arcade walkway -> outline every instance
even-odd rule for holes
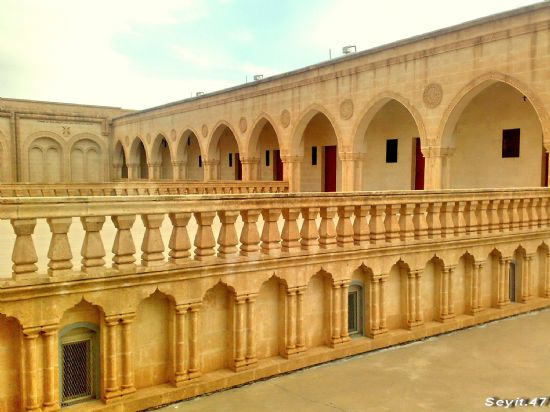
[[[487,397],[513,399],[524,397],[550,396],[548,380],[550,373],[550,334],[547,329],[550,322],[550,310],[543,310],[411,344],[403,347],[386,350],[338,361],[235,389],[179,403],[159,410],[165,412],[280,411],[320,412],[329,411],[476,411],[489,410],[483,405]]]

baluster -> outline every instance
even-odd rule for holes
[[[547,228],[548,224],[549,224],[550,214],[548,210],[550,205],[550,198],[545,196],[542,200],[541,215],[541,227]]]
[[[531,221],[531,226],[529,226],[533,229],[540,228],[542,199],[540,198],[535,198],[537,199],[533,199],[533,210],[532,208],[533,213]]]
[[[441,231],[442,237],[447,238],[452,237],[454,233],[454,227],[452,219],[452,213],[454,206],[455,202],[451,201],[445,201],[447,202],[442,202],[442,206],[440,210],[440,215]]]
[[[194,255],[196,260],[205,260],[212,257],[215,253],[214,248],[216,244],[212,229],[212,224],[216,215],[216,211],[210,211],[206,212],[193,212],[198,225],[197,232],[194,241],[195,251]]]
[[[83,227],[86,232],[81,250],[82,262],[81,272],[98,274],[104,271],[103,266],[106,264],[103,258],[105,255],[105,251],[100,232],[105,221],[105,216],[87,216],[85,217],[81,217],[81,222]]]
[[[235,223],[239,215],[239,211],[235,210],[229,211],[219,211],[218,214],[221,224],[221,228],[218,237],[218,257],[226,258],[237,253],[238,238],[235,226]]]
[[[471,236],[477,234],[477,222],[475,214],[475,210],[477,206],[477,201],[473,200],[475,201],[470,201],[466,202],[466,206],[465,208],[464,215],[466,227],[466,234]]]
[[[500,204],[499,206],[500,222],[500,230],[504,232],[509,231],[510,231],[510,217],[509,213],[510,201],[509,199],[503,199]]]
[[[428,238],[428,230],[427,215],[428,203],[422,202],[416,205],[414,209],[413,223],[414,227],[414,238],[417,240],[424,240]]]
[[[318,232],[315,220],[320,209],[318,208],[311,207],[307,208],[302,208],[301,212],[304,220],[302,226],[301,233],[300,231],[301,239],[301,249],[311,251],[316,249],[318,245],[319,232]]]
[[[261,238],[261,252],[264,254],[276,255],[281,248],[281,237],[277,223],[281,213],[281,209],[270,209],[272,208],[262,210],[262,215],[264,222]]]
[[[371,216],[369,224],[370,243],[375,245],[383,243],[385,240],[385,229],[383,215],[386,206],[382,204],[372,205],[370,211]]]
[[[511,199],[510,204],[510,224],[511,230],[517,230],[519,229],[521,224],[520,219],[520,217],[518,209],[520,201],[519,199]]]
[[[355,206],[355,217],[353,225],[353,236],[354,244],[358,246],[366,246],[369,242],[369,236],[368,215],[370,207],[368,206]]]
[[[135,259],[134,255],[136,251],[132,235],[130,230],[135,221],[135,215],[120,215],[111,217],[117,231],[112,250],[113,255],[114,253],[112,268],[122,271],[129,271],[135,269]]]
[[[72,268],[72,255],[67,234],[73,218],[67,217],[63,217],[61,218],[48,218],[47,220],[52,236],[47,256],[50,259],[48,265],[48,272],[50,276],[54,276],[66,273]]]
[[[440,218],[440,214],[442,203],[440,202],[434,202],[429,204],[427,217],[428,229],[429,238],[432,239],[440,238],[442,235],[441,223]]]
[[[384,223],[385,229],[385,239],[387,243],[392,243],[399,239],[400,231],[397,216],[398,210],[399,212],[400,205],[396,204],[391,204],[386,206]]]
[[[337,237],[336,239],[338,247],[346,247],[353,246],[354,241],[353,234],[354,234],[352,225],[351,220],[351,216],[354,210],[354,206],[339,206],[338,209],[338,222],[336,228]]]
[[[455,206],[453,211],[454,225],[454,232],[455,236],[464,236],[466,233],[466,224],[465,215],[466,201],[456,201]]]
[[[321,207],[320,212],[321,220],[319,230],[319,246],[323,249],[327,249],[335,246],[336,242],[336,232],[334,222],[334,217],[337,211],[337,207]]]
[[[487,211],[489,203],[489,200],[479,200],[478,203],[478,208],[476,212],[478,223],[478,234],[484,234],[488,232],[490,223],[489,223]]]
[[[16,235],[16,238],[13,250],[12,257],[13,266],[12,267],[13,272],[12,275],[13,279],[18,279],[36,276],[37,268],[36,264],[38,260],[33,242],[32,237],[36,223],[36,219],[11,219],[10,222]]]
[[[519,223],[520,221],[519,227],[522,231],[528,228],[529,224],[529,220],[527,212],[529,207],[530,199],[521,199],[518,211],[519,217]]]
[[[257,221],[260,214],[260,210],[245,210],[241,212],[241,217],[244,223],[240,238],[241,244],[240,250],[240,254],[244,256],[253,256],[257,254],[259,250],[259,246],[260,240],[259,233],[257,227]]]
[[[414,214],[413,214],[416,205],[411,203],[405,203],[400,206],[399,229],[399,237],[401,241],[408,242],[414,240],[415,231],[414,230]]]
[[[148,214],[140,216],[146,229],[142,243],[141,249],[143,253],[141,263],[144,266],[149,267],[158,266],[164,264],[164,246],[160,231],[160,227],[164,219],[164,214]]]
[[[498,210],[498,206],[499,200],[490,200],[487,206],[488,233],[495,233],[499,231],[499,221],[497,212]]]
[[[300,213],[300,209],[296,208],[284,208],[282,212],[284,219],[284,223],[281,238],[282,236],[282,252],[296,252],[300,250],[300,235],[298,226],[297,219]]]
[[[173,226],[169,243],[170,252],[169,253],[169,262],[175,264],[182,264],[186,261],[189,260],[191,245],[187,229],[187,225],[192,214],[188,212],[183,212],[181,213],[170,213],[169,216]]]

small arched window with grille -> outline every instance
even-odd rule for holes
[[[76,323],[63,328],[60,332],[59,340],[60,378],[60,392],[61,406],[67,406],[97,398],[99,393],[99,330],[95,324],[89,323]]]

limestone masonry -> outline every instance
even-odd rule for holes
[[[4,247],[0,252],[0,411],[137,411],[323,362],[550,306],[550,192],[548,188],[550,137],[550,3],[544,2],[387,45],[241,86],[140,111],[0,98],[0,231]]]

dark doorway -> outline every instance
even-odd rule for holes
[[[241,162],[239,153],[235,153],[235,160],[236,164],[235,173],[235,180],[242,180],[242,162]]]
[[[324,146],[324,192],[336,192],[336,171],[337,163],[336,159],[337,153],[337,146]]]
[[[512,303],[516,301],[516,263],[514,262],[510,262],[509,267],[509,299]]]
[[[542,179],[542,186],[544,187],[548,187],[548,182],[549,162],[549,154],[547,151],[543,150],[543,161],[542,174],[543,172]]]
[[[282,181],[283,179],[283,163],[280,156],[280,150],[274,150],[273,173],[273,179],[276,181]]]
[[[418,137],[414,139],[414,151],[415,155],[414,162],[414,190],[423,190],[424,188],[425,161],[424,157],[421,150],[421,141]]]

